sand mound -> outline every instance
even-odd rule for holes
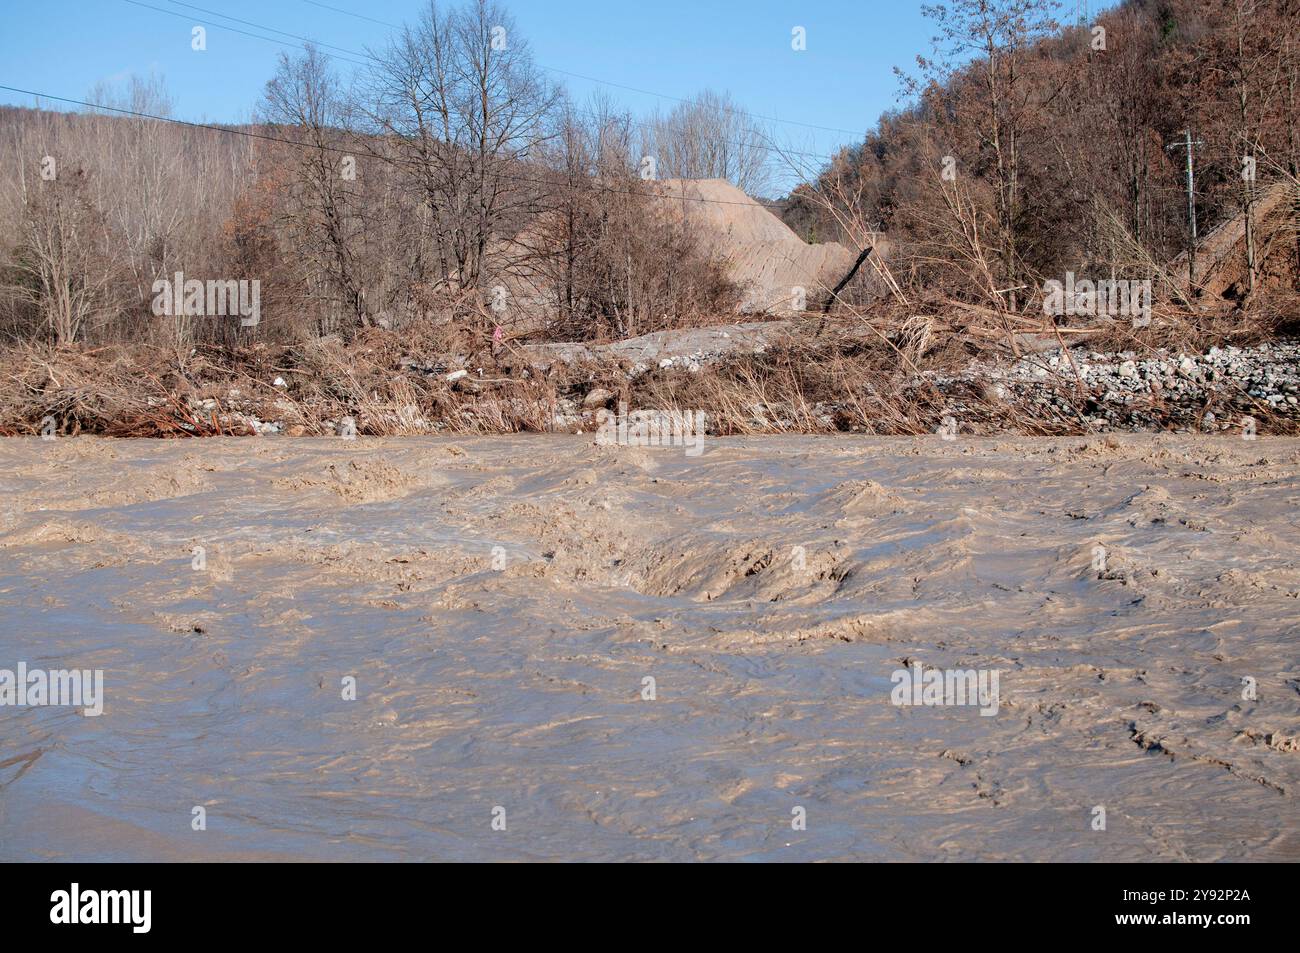
[[[705,236],[705,244],[725,259],[729,276],[744,290],[742,311],[782,313],[794,311],[793,288],[805,288],[807,309],[828,297],[831,289],[847,274],[857,256],[838,243],[806,244],[772,212],[726,180],[664,180],[659,187],[667,203]]]
[[[663,211],[686,222],[704,249],[722,259],[728,277],[742,289],[740,312],[749,313],[791,314],[804,310],[817,310],[855,263],[856,254],[837,242],[808,244],[795,234],[776,214],[724,179],[672,179],[649,184],[658,193]],[[520,312],[538,317],[554,294],[547,290],[551,279],[531,266],[519,250],[533,247],[539,238],[529,229],[493,248],[493,257],[502,261],[502,280]]]

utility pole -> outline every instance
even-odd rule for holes
[[[1189,234],[1188,259],[1189,263],[1189,295],[1193,292],[1195,285],[1195,253],[1198,234],[1195,209],[1194,168],[1193,152],[1195,146],[1204,145],[1204,142],[1199,140],[1194,141],[1189,127],[1185,132],[1185,141],[1172,143],[1165,148],[1174,149],[1181,147],[1186,149],[1186,181]]]

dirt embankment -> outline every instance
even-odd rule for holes
[[[349,348],[325,342],[304,355],[268,351],[198,363],[186,373],[141,370],[149,351],[126,351],[111,361],[70,352],[33,358],[7,380],[8,394],[0,403],[0,434],[93,433],[118,436],[337,435],[349,429],[363,435],[392,435],[591,431],[602,409],[699,411],[712,435],[771,433],[930,434],[950,420],[963,432],[1048,434],[1181,431],[1239,431],[1247,426],[1262,434],[1287,434],[1300,430],[1300,342],[1281,341],[1246,347],[1211,347],[1202,354],[1158,347],[1124,351],[1044,348],[1016,358],[998,357],[912,361],[866,333],[816,337],[812,323],[774,321],[654,334],[611,344],[538,344],[512,348],[487,368],[443,353],[410,357],[399,335],[378,331]]]
[[[724,179],[691,180],[675,179],[657,184],[666,204],[702,237],[703,244],[725,258],[729,277],[743,290],[743,311],[778,314],[796,312],[819,305],[853,265],[857,253],[836,242],[810,244],[802,240],[773,212]]]

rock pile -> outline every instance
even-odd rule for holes
[[[1074,416],[1090,428],[1136,430],[1168,428],[1213,431],[1240,428],[1244,417],[1268,414],[1300,419],[1300,342],[1276,342],[1250,348],[1214,347],[1201,356],[1160,351],[1144,355],[1129,351],[1107,354],[1077,350],[1065,354],[1059,349],[1028,356],[1009,366],[975,364],[953,377],[924,372],[914,382],[917,387],[927,382],[945,393],[968,391],[971,384],[980,385],[991,398],[1040,408],[1047,413]]]

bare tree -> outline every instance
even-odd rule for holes
[[[341,148],[347,111],[327,58],[309,44],[302,55],[295,58],[282,54],[277,74],[267,85],[264,110],[267,121],[277,127],[277,134],[300,145],[287,151],[295,181],[295,200],[290,206],[290,225],[302,240],[301,247],[313,267],[308,279],[319,288],[318,298],[347,316],[351,328],[370,325],[365,292],[356,262],[361,226],[355,211],[355,159]]]
[[[542,77],[511,17],[489,0],[479,0],[469,6],[444,10],[431,1],[416,25],[407,28],[379,55],[371,73],[368,115],[376,154],[404,176],[421,203],[420,253],[414,262],[415,280],[453,291],[479,289],[493,240],[510,235],[538,205],[537,189],[522,164],[547,136],[547,120],[558,99],[558,91]]]
[[[86,172],[80,167],[60,169],[54,178],[24,177],[24,208],[15,263],[19,278],[10,288],[17,296],[36,307],[54,342],[61,347],[81,339],[85,331],[115,314],[112,291],[119,270],[103,212],[92,203]]]
[[[923,12],[939,26],[933,58],[918,57],[918,64],[931,83],[924,91],[931,100],[935,117],[948,117],[953,128],[968,120],[974,127],[978,152],[966,160],[974,166],[986,160],[992,164],[998,227],[997,246],[999,251],[1006,302],[1015,310],[1019,267],[1018,228],[1022,199],[1022,151],[1034,121],[1035,97],[1043,92],[1025,67],[1033,47],[1058,27],[1051,15],[1053,0],[952,0],[948,3],[923,6]],[[964,69],[970,56],[978,57],[974,67],[979,83],[954,86],[952,80]],[[957,101],[938,102],[954,91],[961,94]],[[913,82],[912,91],[922,90]]]
[[[1246,265],[1245,297],[1249,299],[1256,291],[1260,267],[1258,227],[1255,211],[1258,194],[1257,180],[1264,164],[1275,115],[1282,114],[1287,94],[1287,44],[1292,40],[1285,30],[1270,29],[1271,24],[1286,23],[1286,4],[1270,0],[1229,0],[1222,9],[1216,11],[1214,37],[1207,52],[1208,75],[1221,95],[1207,95],[1203,112],[1229,179],[1238,183],[1238,200],[1243,212]]]
[[[716,178],[728,180],[751,196],[764,196],[773,183],[773,174],[768,143],[771,137],[761,123],[742,111],[728,94],[705,90],[690,101],[678,105],[665,115],[657,114],[644,124],[643,143],[644,154],[655,158],[659,175],[666,178]]]

